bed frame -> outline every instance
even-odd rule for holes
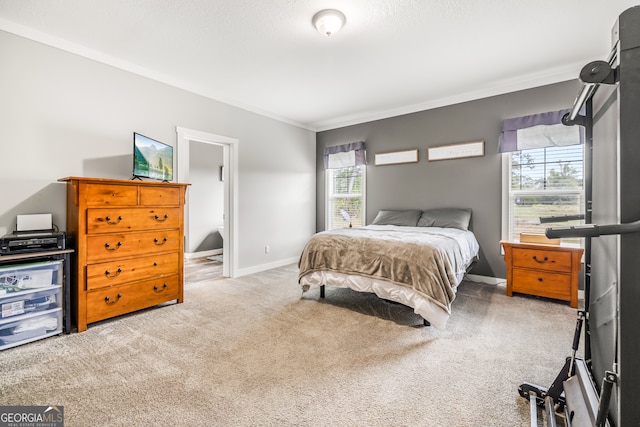
[[[466,273],[464,274],[468,274],[473,268],[477,263],[479,259],[478,256],[474,257],[474,258],[466,269]],[[325,297],[325,289],[326,285],[324,284],[320,286],[320,298],[324,299]],[[423,318],[423,325],[426,326],[430,326],[431,324],[429,321]]]

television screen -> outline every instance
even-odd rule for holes
[[[144,177],[159,180],[168,181],[172,181],[173,177],[173,147],[134,132],[133,177]]]

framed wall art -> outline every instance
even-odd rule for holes
[[[413,163],[418,162],[418,149],[413,149],[411,150],[397,151],[395,152],[379,153],[375,155],[374,165],[386,165],[408,163]]]
[[[450,144],[427,148],[427,161],[433,161],[455,159],[461,158],[478,157],[484,156],[484,141],[478,141],[474,142],[470,142]]]

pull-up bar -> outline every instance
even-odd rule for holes
[[[547,228],[545,234],[547,238],[589,237],[597,237],[603,235],[616,235],[640,232],[640,219],[631,223],[603,225],[599,226],[595,224],[590,224],[570,226],[565,227]]]
[[[615,56],[615,48],[610,55],[608,61],[597,60],[587,64],[582,69],[579,77],[583,84],[579,93],[575,100],[571,111],[563,116],[562,120],[563,124],[570,126],[576,124],[583,124],[584,117],[577,115],[587,100],[593,95],[599,84],[615,84],[618,80],[617,69],[612,69],[610,64]]]

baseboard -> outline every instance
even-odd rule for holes
[[[218,255],[222,254],[223,252],[222,248],[218,248],[220,249],[215,249],[206,251],[202,251],[190,253],[184,253],[184,257],[185,259],[189,259],[200,258],[209,256]]]
[[[264,271],[292,264],[298,262],[299,257],[295,257],[291,258],[285,259],[270,263],[257,265],[252,267],[237,270],[235,277],[238,277],[250,274],[258,273]]]
[[[501,285],[506,284],[506,279],[499,278],[472,274],[468,274],[464,277],[470,281],[484,283],[494,285]]]

